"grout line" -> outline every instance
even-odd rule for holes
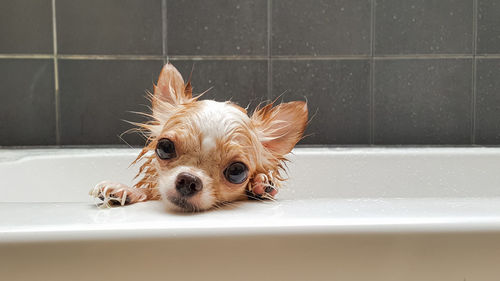
[[[370,70],[369,93],[370,112],[369,121],[369,140],[370,146],[374,144],[375,117],[374,101],[375,97],[374,91],[375,73],[375,62],[374,58],[375,48],[375,10],[376,0],[371,0],[371,23],[370,38],[371,42],[370,49]]]
[[[268,52],[267,59],[267,72],[268,70],[267,77],[267,87],[268,85],[267,92],[267,99],[270,100],[272,99],[272,91],[273,87],[272,70],[273,70],[272,65],[272,61],[271,57],[272,53],[271,49],[272,47],[272,33],[272,0],[268,0],[267,4],[267,22],[268,20],[267,29],[267,54]]]
[[[53,59],[55,55],[51,54],[0,54],[0,59]]]
[[[429,54],[415,55],[382,55],[378,56],[362,55],[351,55],[315,56],[273,56],[263,55],[238,56],[186,55],[169,56],[168,60],[267,60],[270,58],[273,60],[372,60],[394,60],[417,59],[470,59],[474,58],[487,59],[500,59],[500,54],[483,54],[479,55],[463,54],[442,54],[436,55]],[[58,59],[85,60],[154,60],[163,59],[164,55],[135,55],[91,54],[10,54],[0,54],[0,59],[53,59],[56,55]]]
[[[374,59],[379,60],[391,60],[402,59],[400,60],[407,59],[465,59],[469,58],[469,59],[473,57],[473,55],[469,54],[411,54],[409,55],[386,55],[374,56]]]
[[[262,56],[263,55],[260,55],[256,56],[169,56],[169,60],[266,60],[268,59],[268,55]]]
[[[165,64],[167,61],[167,53],[168,55],[167,46],[167,0],[162,0],[161,6],[162,12],[162,47],[163,63]]]
[[[64,55],[58,55],[59,60],[60,59],[77,60],[152,60],[163,59],[163,55],[77,55],[79,54],[73,55],[66,54]]]
[[[473,56],[475,57],[477,53],[477,40],[478,12],[478,0],[473,0],[473,20],[472,35],[473,39],[472,44]]]
[[[272,56],[270,57],[274,60],[364,60],[372,58],[368,55],[353,55],[323,56],[302,56],[298,55],[300,56]]]
[[[375,55],[375,10],[376,0],[372,0],[370,9],[371,7],[370,13],[371,19],[370,23],[371,27],[370,32],[370,57],[374,57]]]
[[[52,12],[53,44],[53,48],[54,78],[54,87],[55,91],[54,94],[55,104],[56,140],[56,144],[59,145],[61,144],[60,133],[60,101],[59,82],[58,59],[57,36],[56,13],[56,0],[52,0]]]
[[[369,141],[370,145],[374,145],[375,141],[375,60],[371,60],[370,63],[370,71],[369,92],[369,96],[370,94],[369,101],[370,105],[369,128]]]
[[[476,88],[477,80],[477,60],[476,56],[477,52],[477,39],[478,17],[478,0],[473,0],[473,28],[472,32],[473,36],[472,49],[473,49],[472,70],[472,86],[471,109],[471,144],[476,144],[476,98],[477,92]]]
[[[500,59],[500,54],[492,55],[480,55],[476,54],[475,53],[474,58],[481,59]],[[477,53],[477,50],[476,51]]]
[[[472,87],[471,108],[471,144],[476,144],[476,98],[477,92],[476,88],[477,80],[477,60],[473,58],[472,63]]]

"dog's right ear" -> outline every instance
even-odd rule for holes
[[[157,107],[157,101],[167,102],[171,105],[177,105],[189,102],[192,98],[191,86],[189,82],[185,85],[182,77],[178,70],[171,64],[167,62],[164,66],[159,76],[157,84],[154,88],[153,111],[155,111],[155,107]]]
[[[262,144],[266,148],[276,156],[281,157],[290,152],[299,140],[301,139],[307,125],[308,113],[307,103],[302,101],[294,101],[292,102],[284,103],[277,106],[273,107],[273,102],[255,111],[251,118],[252,122],[257,130],[258,137]]]

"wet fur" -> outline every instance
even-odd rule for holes
[[[152,120],[143,124],[137,124],[147,137],[147,144],[132,164],[141,163],[134,187],[149,190],[147,200],[163,199],[169,207],[193,210],[193,211],[204,210],[228,202],[247,199],[246,189],[256,175],[265,174],[277,189],[285,179],[284,172],[285,157],[302,137],[307,121],[307,106],[305,102],[291,102],[275,106],[271,103],[256,109],[249,118],[246,110],[231,102],[221,103],[209,100],[199,100],[199,96],[193,98],[190,80],[185,84],[180,73],[170,64],[166,64],[163,69],[154,90],[154,94],[150,96],[153,112],[150,116]],[[203,190],[187,203],[175,196],[175,188],[171,187],[176,175],[181,171],[188,171],[200,177],[204,184]],[[246,164],[249,170],[249,177],[244,183],[236,185],[228,182],[224,177],[222,172],[226,166],[235,161],[240,161]],[[178,157],[168,160],[159,159],[154,153],[158,140],[166,137],[174,142]],[[179,206],[180,202],[185,202],[184,206]]]

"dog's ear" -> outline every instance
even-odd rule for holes
[[[256,109],[251,118],[252,122],[257,130],[258,137],[262,144],[270,151],[274,154],[281,156],[290,152],[298,141],[301,139],[307,124],[308,115],[307,104],[301,101],[293,101],[295,102],[284,103],[274,107],[272,103],[267,105],[260,109]]]
[[[185,85],[182,77],[178,70],[171,64],[167,62],[164,66],[159,76],[157,84],[154,88],[153,112],[156,106],[155,100],[166,102],[172,105],[176,105],[185,103],[192,99],[192,93],[191,86],[189,82]]]

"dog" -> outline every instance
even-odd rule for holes
[[[132,187],[117,183],[106,181],[99,183],[90,191],[90,195],[103,201],[102,205],[108,207],[116,205],[120,206],[152,200],[162,200],[168,210],[193,212],[206,210],[239,200],[273,198],[285,179],[283,175],[286,156],[303,136],[307,124],[308,116],[307,102],[295,101],[276,105],[272,102],[264,106],[258,106],[250,117],[245,109],[231,102],[218,102],[211,100],[200,100],[200,96],[193,97],[190,78],[186,83],[177,69],[168,62],[163,68],[150,98],[152,103],[151,121],[137,125],[146,132],[147,144],[142,150],[133,164],[142,162],[136,177],[137,183]]]

